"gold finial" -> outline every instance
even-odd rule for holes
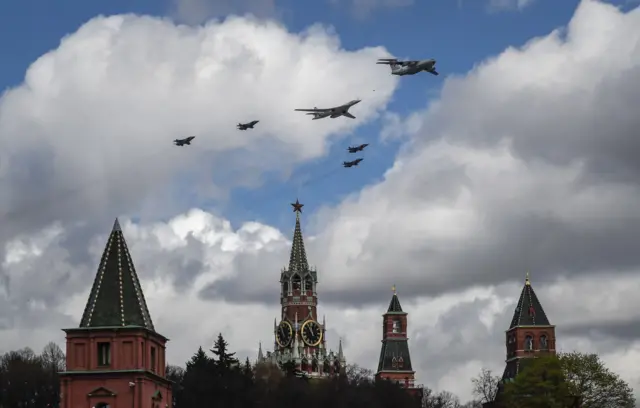
[[[396,287],[394,284],[392,287],[393,294],[395,295],[397,294]]]
[[[526,273],[525,285],[530,285],[530,275],[528,270]]]

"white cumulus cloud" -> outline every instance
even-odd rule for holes
[[[380,345],[379,323],[396,283],[404,310],[409,311],[410,347],[419,382],[469,398],[472,384],[466,380],[484,366],[499,372],[504,368],[504,336],[527,270],[531,270],[534,288],[557,332],[559,349],[598,352],[610,367],[633,385],[640,379],[632,367],[638,364],[640,305],[634,291],[640,284],[638,154],[640,83],[640,8],[625,13],[599,1],[584,0],[566,27],[479,63],[469,74],[448,77],[439,98],[405,122],[391,115],[385,135],[406,137],[406,142],[382,181],[362,188],[337,205],[303,216],[309,261],[319,268],[320,314],[326,314],[332,348],[342,336],[348,360],[375,369]],[[93,206],[91,211],[114,215],[139,208],[152,187],[164,185],[163,177],[184,167],[202,172],[214,157],[222,161],[236,148],[252,155],[248,140],[264,141],[251,157],[266,157],[254,170],[281,169],[283,159],[290,166],[322,155],[330,134],[346,133],[381,110],[397,85],[387,72],[366,68],[384,49],[340,51],[335,37],[318,27],[299,37],[272,23],[235,19],[194,29],[146,18],[132,16],[93,20],[30,69],[25,85],[8,93],[0,104],[0,142],[12,147],[0,155],[29,165],[12,167],[11,192],[27,197],[43,187],[24,184],[30,170],[44,176],[46,187],[102,175],[100,191],[83,190],[85,206],[109,198],[121,207]],[[158,330],[174,340],[169,345],[169,360],[179,363],[222,331],[241,355],[256,355],[258,341],[270,347],[273,320],[278,314],[278,270],[287,263],[291,233],[249,220],[234,228],[223,215],[174,205],[180,198],[169,194],[162,203],[170,216],[122,223]],[[108,229],[107,220],[74,225],[67,203],[38,222],[38,214],[28,213],[34,234],[7,238],[2,272],[6,290],[0,299],[3,320],[0,342],[6,349],[24,345],[21,338],[44,339],[57,336],[58,328],[78,322]],[[295,107],[352,99],[354,92],[375,88],[377,93],[355,113],[359,120],[313,123],[289,111]],[[210,156],[200,157],[195,148],[172,151],[126,177],[114,178],[122,168],[131,168],[157,140],[170,140],[179,132],[199,134],[196,145]],[[238,135],[232,126],[246,115],[270,119],[254,132]],[[351,64],[363,64],[353,77],[335,79],[329,74]],[[246,162],[228,161],[224,163],[243,173]],[[17,130],[26,137],[8,145]],[[265,147],[289,154],[269,156]],[[63,221],[47,229],[41,229],[55,218]],[[243,66],[249,54],[257,63]],[[47,289],[38,287],[39,273]],[[17,204],[2,201],[5,210]],[[166,46],[153,47],[163,37]]]

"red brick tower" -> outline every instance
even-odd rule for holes
[[[421,398],[423,389],[415,384],[415,372],[412,367],[408,343],[407,330],[408,326],[407,317],[407,313],[403,311],[394,285],[392,298],[387,311],[383,316],[383,322],[382,345],[378,368],[376,375],[376,379],[386,379],[403,384],[405,388],[413,394]]]
[[[300,216],[303,206],[298,200],[292,204],[296,216],[296,220],[290,257],[289,266],[281,271],[280,282],[280,295],[281,313],[280,322],[274,321],[274,352],[264,356],[260,347],[258,360],[279,364],[293,362],[299,370],[311,377],[325,377],[343,372],[346,366],[346,360],[343,353],[341,341],[337,353],[327,350],[325,337],[326,329],[324,316],[321,324],[317,312],[318,297],[317,292],[317,271],[308,264],[300,222]]]
[[[556,339],[555,334],[555,326],[551,325],[532,287],[527,273],[524,285],[509,328],[506,332],[506,365],[502,381],[511,381],[521,371],[527,359],[543,354],[555,354]]]
[[[483,408],[507,408],[502,400],[502,393],[504,389],[504,384],[513,381],[518,374],[523,371],[528,361],[537,356],[556,353],[555,325],[551,325],[534,291],[528,273],[509,328],[506,332],[506,365],[495,401],[488,402],[483,404]],[[580,406],[579,401],[577,400],[576,408]]]
[[[61,408],[167,408],[172,406],[171,382],[165,378],[165,345],[168,339],[157,333],[154,328],[136,272],[117,218],[105,248],[79,328],[66,329],[66,371],[61,374]]]

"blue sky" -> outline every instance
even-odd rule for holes
[[[428,96],[436,93],[448,74],[463,74],[486,57],[496,54],[511,45],[520,45],[535,36],[542,35],[567,23],[579,1],[538,0],[522,11],[488,12],[485,2],[464,0],[461,6],[454,0],[422,1],[411,7],[377,9],[367,18],[355,18],[349,6],[339,7],[320,1],[295,2],[287,0],[279,3],[287,11],[282,19],[291,31],[299,31],[316,22],[333,25],[348,50],[368,46],[383,45],[398,57],[419,58],[436,58],[441,76],[420,75],[404,79],[390,106],[391,110],[403,115],[425,107]],[[302,177],[311,177],[311,184],[299,189],[295,180],[283,183],[271,182],[256,191],[238,191],[234,193],[224,215],[236,223],[249,219],[257,219],[284,228],[290,223],[289,209],[283,204],[295,200],[297,193],[310,211],[324,204],[335,204],[343,197],[380,178],[392,164],[399,142],[378,143],[380,122],[362,127],[345,139],[345,143],[372,143],[364,155],[364,165],[351,171],[337,170],[329,176],[319,179],[346,158],[343,142],[333,145],[326,158],[306,165],[296,172]],[[53,2],[49,0],[23,0],[19,2],[1,2],[0,7],[0,47],[3,57],[0,66],[0,89],[19,85],[29,64],[49,50],[56,48],[61,38],[70,33],[94,16],[124,13],[133,13],[168,16],[172,7],[169,3],[152,0],[128,0],[90,1],[68,0]]]

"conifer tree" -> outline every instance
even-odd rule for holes
[[[214,354],[214,365],[218,368],[224,371],[228,370],[235,367],[238,367],[239,363],[238,359],[235,358],[235,352],[229,353],[228,350],[228,344],[220,333],[213,347],[210,351]]]

